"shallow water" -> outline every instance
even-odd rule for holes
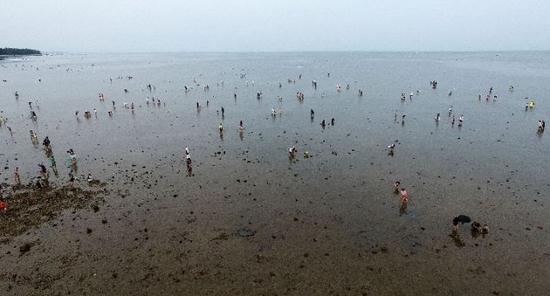
[[[151,294],[186,291],[198,294],[360,294],[525,294],[542,295],[548,286],[546,279],[550,274],[550,241],[547,203],[549,182],[545,174],[550,168],[547,136],[536,134],[538,119],[547,119],[550,70],[550,52],[510,52],[502,53],[306,53],[74,55],[44,56],[0,63],[0,107],[14,133],[12,138],[5,127],[0,128],[2,178],[10,182],[13,169],[19,165],[24,181],[37,174],[37,163],[47,162],[43,152],[31,144],[28,129],[51,139],[63,184],[68,178],[63,163],[66,149],[73,148],[79,157],[79,172],[108,182],[112,193],[99,213],[67,211],[61,218],[0,247],[9,271],[3,272],[0,288],[12,293],[69,291],[96,294],[115,291],[126,295],[146,291]],[[487,237],[472,238],[466,226],[459,232],[465,247],[457,247],[450,235],[452,217],[463,213],[491,227]],[[392,182],[399,179],[411,195],[407,214],[400,217],[398,199],[392,192]],[[22,258],[5,252],[27,240],[41,242]],[[193,176],[187,176],[183,159],[184,146],[189,146],[193,160]],[[455,117],[464,114],[464,127],[451,126],[447,110],[452,104]],[[28,101],[38,101],[36,124],[29,119]],[[287,149],[294,144],[299,151],[297,161],[289,161]],[[146,97],[161,98],[161,106],[145,105]],[[97,108],[97,118],[83,119],[82,112]],[[68,259],[59,263],[40,264],[49,256]],[[398,139],[394,157],[390,157],[385,147]],[[525,112],[526,97],[536,100],[536,108]],[[335,117],[335,125],[322,129],[319,122]],[[499,99],[484,101],[490,86]],[[256,233],[244,238],[238,235],[243,227]],[[28,277],[28,281],[11,280],[10,273]],[[115,100],[117,108],[111,119],[106,115]],[[297,90],[305,93],[304,103],[294,98]],[[222,140],[217,132],[220,121],[226,129]],[[123,107],[124,102],[136,104],[134,112]],[[282,111],[275,119],[271,117],[271,107]],[[429,80],[439,81],[437,90],[430,89]],[[246,130],[240,135],[237,128],[242,119]],[[393,119],[406,113],[405,124]],[[304,150],[310,151],[311,159],[301,157]],[[315,91],[310,84],[314,78],[319,84]],[[435,113],[441,113],[441,122],[434,122]],[[225,107],[224,119],[215,111]],[[105,102],[98,101],[98,92],[106,96]],[[310,120],[309,109],[315,109],[315,118]],[[149,83],[156,87],[151,93],[145,87]],[[408,94],[404,103],[399,99],[402,92]],[[421,91],[409,101],[408,93]],[[342,84],[342,92],[336,92],[336,83]],[[255,99],[258,91],[264,92],[261,100]],[[77,279],[84,284],[65,285]],[[365,96],[357,97],[358,89],[363,89]],[[87,227],[94,228],[92,235],[86,234]],[[194,88],[185,94],[184,85]],[[203,107],[197,112],[197,100]],[[206,93],[201,87],[211,85]]]

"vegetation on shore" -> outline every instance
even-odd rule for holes
[[[0,55],[12,55],[10,56],[17,55],[41,55],[41,52],[38,50],[30,49],[24,48],[26,49],[12,48],[0,48]]]

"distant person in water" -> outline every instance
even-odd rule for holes
[[[187,154],[185,158],[186,159],[186,163],[188,171],[192,170],[191,169],[191,166],[192,162],[191,158],[189,154]]]
[[[545,128],[545,121],[543,120],[539,120],[538,123],[538,132],[540,133],[544,132]]]
[[[34,144],[38,144],[38,136],[36,132],[32,130],[28,131],[30,132],[31,142]]]
[[[440,113],[437,113],[435,119],[436,122],[439,122],[440,120]]]
[[[17,185],[21,185],[21,180],[19,171],[19,167],[16,167],[13,175],[15,184]]]
[[[396,146],[395,143],[393,143],[390,145],[386,147],[389,149],[388,155],[393,156],[394,154],[394,150]]]
[[[323,129],[326,127],[326,124],[324,119],[323,119],[320,125],[321,125]]]
[[[334,126],[335,124],[335,118],[332,118],[331,121],[331,125]]]
[[[393,186],[393,190],[394,194],[398,194],[400,190],[400,181],[395,181]]]
[[[296,146],[293,146],[288,149],[289,154],[289,158],[293,159],[298,151],[297,150],[295,147]]]
[[[400,215],[406,213],[407,206],[409,198],[408,193],[405,188],[401,188],[400,191]]]

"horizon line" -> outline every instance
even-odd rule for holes
[[[70,54],[161,54],[188,53],[223,54],[246,53],[328,53],[499,53],[522,52],[545,52],[550,51],[550,49],[506,49],[502,50],[494,49],[488,50],[257,50],[239,51],[229,50],[225,51],[203,50],[177,50],[155,51],[74,51],[44,50],[39,50],[44,54],[59,54],[63,53]]]

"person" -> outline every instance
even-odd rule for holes
[[[192,166],[192,162],[191,158],[189,154],[187,154],[186,157],[186,162],[187,170],[190,171],[191,171],[192,167],[191,164]]]
[[[395,143],[390,144],[392,145],[387,146],[387,147],[389,150],[388,154],[391,156],[395,155],[394,154],[394,150],[396,146]]]
[[[310,109],[310,117],[313,118],[315,113],[313,109]]]
[[[332,118],[331,121],[331,125],[334,126],[335,122],[335,118]]]
[[[74,174],[73,170],[71,169],[68,174],[70,184],[73,184],[74,181],[77,180],[77,179]]]
[[[49,147],[51,142],[50,141],[48,136],[46,136],[43,141],[43,145],[46,149],[47,148]]]
[[[0,197],[0,212],[5,213],[7,212],[8,205],[6,200],[4,198]]]
[[[224,108],[222,105],[221,110],[222,118],[224,115]]]
[[[185,154],[188,155],[190,154],[189,148],[186,146],[185,149]]]
[[[455,117],[453,114],[452,119],[452,123],[451,121],[452,127],[454,127],[455,121]]]
[[[471,222],[471,218],[465,215],[459,215],[455,217],[454,217],[452,221],[453,229],[453,233],[455,233],[457,232],[459,227],[459,223],[462,224],[470,223]]]
[[[37,165],[39,166],[39,172],[40,176],[44,179],[47,179],[48,177],[48,173],[46,167],[42,164]]]
[[[472,234],[476,235],[480,233],[481,231],[482,226],[480,226],[482,225],[478,222],[475,221],[471,223],[471,228]]]
[[[459,121],[458,126],[461,127],[462,127],[463,122],[464,118],[464,116],[462,115],[460,115],[458,121]]]
[[[38,144],[38,136],[36,132],[32,130],[30,130],[31,142],[34,144]]]
[[[474,221],[471,225],[471,232],[472,236],[477,237],[479,234],[484,235],[488,234],[489,230],[489,228],[487,224],[484,224],[482,227],[481,223]]]
[[[19,167],[16,167],[14,173],[14,181],[16,185],[21,185],[20,173],[19,172]]]
[[[74,153],[73,149],[70,149],[67,151],[68,155],[68,167],[70,167],[76,170],[77,165],[77,161],[75,151]]]
[[[326,125],[324,118],[321,123],[322,128],[324,129]]]
[[[436,122],[439,122],[440,120],[440,113],[437,113],[435,119]]]
[[[219,125],[219,133],[222,134],[223,132],[223,126],[221,122]]]
[[[406,210],[409,198],[408,193],[405,188],[401,188],[400,191],[400,214],[406,213]]]
[[[293,146],[288,149],[289,153],[289,158],[293,159],[294,158],[296,153],[297,153],[297,148],[296,150],[295,146]]]
[[[50,165],[50,167],[55,168],[56,166],[56,161],[54,156],[53,155],[53,154],[48,157],[48,158]]]
[[[543,120],[539,120],[538,123],[538,132],[540,133],[544,132],[545,126],[545,122]]]
[[[393,190],[394,194],[398,194],[400,190],[400,181],[395,181],[393,186]]]

